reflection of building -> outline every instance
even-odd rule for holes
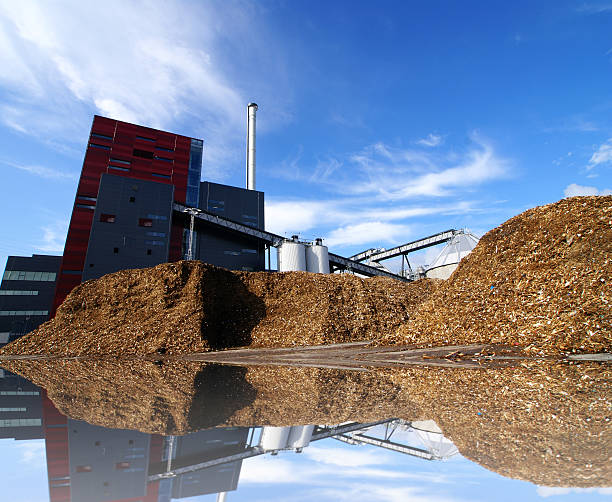
[[[23,378],[0,369],[0,439],[13,438],[18,440],[43,438],[41,389]]]
[[[57,274],[61,260],[60,256],[35,255],[31,257],[9,256],[0,286],[0,346],[34,329],[48,319],[54,295]]]

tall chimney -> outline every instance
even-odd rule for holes
[[[256,147],[255,143],[256,133],[256,112],[258,109],[257,103],[249,103],[247,106],[247,170],[246,176],[247,180],[247,190],[255,190],[255,179],[256,157]]]

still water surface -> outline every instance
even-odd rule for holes
[[[465,369],[418,368],[356,372],[317,368],[251,367],[247,368],[182,361],[57,360],[2,363],[30,380],[6,371],[0,380],[1,450],[4,500],[64,502],[206,500],[454,501],[525,500],[612,500],[610,365],[600,364],[523,363],[511,368]]]

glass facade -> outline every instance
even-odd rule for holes
[[[199,197],[199,192],[201,175],[203,148],[203,140],[191,139],[191,143],[189,163],[187,183],[186,205],[190,207],[198,207]]]

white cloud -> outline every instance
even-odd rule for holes
[[[282,235],[289,233],[298,233],[305,232],[311,229],[321,222],[320,218],[329,213],[330,204],[323,202],[300,200],[293,201],[265,201],[266,227],[269,231]]]
[[[68,221],[63,219],[51,223],[41,228],[43,234],[40,242],[34,246],[37,251],[49,253],[63,253],[68,227]]]
[[[606,164],[612,164],[612,137],[602,144],[601,144],[597,151],[591,156],[587,169],[591,169],[599,165]]]
[[[329,233],[325,238],[325,242],[329,247],[338,246],[361,245],[374,242],[379,243],[392,243],[402,241],[407,241],[411,233],[411,228],[406,225],[377,221],[367,222],[348,225],[338,228]]]
[[[433,147],[437,146],[441,144],[443,140],[442,136],[433,134],[430,133],[426,138],[421,139],[417,141],[417,145],[418,144],[429,147]]]
[[[255,7],[238,1],[159,3],[140,0],[129,2],[114,1],[100,2],[65,1],[56,3],[13,2],[9,0],[0,0],[0,86],[9,91],[0,107],[0,118],[7,126],[42,139],[60,136],[72,141],[81,140],[82,130],[87,130],[94,112],[127,121],[206,138],[205,175],[221,175],[219,165],[242,156],[246,85],[264,101],[270,101],[267,125],[289,120],[290,114],[276,109],[284,105],[283,82],[279,75],[279,50],[275,51],[274,62],[262,61],[260,49],[268,35]],[[258,79],[255,74],[248,82],[233,77],[247,63],[259,67],[267,79]],[[182,126],[195,118],[200,125],[197,130],[181,131]],[[266,87],[269,80],[275,80],[274,91]]]
[[[46,466],[45,445],[44,440],[38,440],[34,441],[26,441],[28,442],[21,441],[14,444],[19,453],[19,457],[18,459],[19,463],[25,464],[32,468]]]
[[[564,193],[564,197],[585,196],[608,195],[612,195],[612,189],[599,189],[595,187],[589,186],[583,186],[576,184],[570,184],[565,188]]]
[[[330,487],[318,490],[313,490],[308,496],[308,500],[332,500],[340,502],[344,501],[393,502],[448,502],[461,500],[456,497],[449,497],[433,494],[422,488],[410,486],[401,486],[397,487],[380,485],[380,484],[353,483],[347,486],[337,487]]]
[[[374,465],[381,465],[388,462],[388,457],[373,449],[354,449],[314,446],[310,446],[304,450],[303,454],[315,462],[319,462],[325,464],[346,467],[358,467]]]
[[[536,491],[539,496],[545,498],[552,496],[566,495],[574,493],[574,494],[587,493],[597,493],[603,495],[612,495],[612,487],[602,488],[580,488],[558,487],[552,487],[538,486]]]
[[[268,483],[279,484],[296,483],[304,480],[303,474],[296,470],[294,465],[291,461],[281,458],[268,455],[265,455],[249,459],[243,462],[240,475],[240,484],[245,484],[249,483],[258,484],[270,484]]]
[[[21,170],[40,177],[48,179],[69,180],[74,181],[78,179],[78,174],[74,172],[61,171],[42,166],[34,165],[23,165],[5,161],[0,161],[6,165]]]

